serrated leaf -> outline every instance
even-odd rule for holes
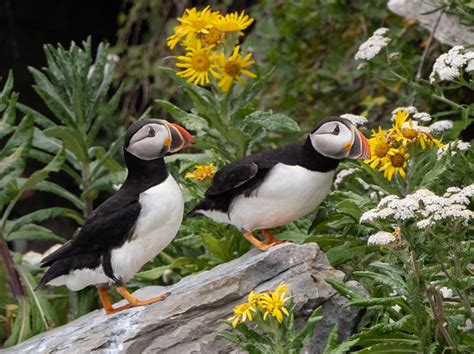
[[[274,132],[299,132],[300,129],[297,123],[291,118],[281,113],[264,112],[260,111],[256,111],[245,117],[240,125],[240,130],[245,130],[251,125],[258,125],[264,127],[266,130]]]
[[[44,133],[46,136],[60,139],[66,148],[72,152],[76,157],[79,161],[84,162],[89,161],[89,157],[85,148],[86,144],[84,140],[82,139],[80,134],[78,134],[76,130],[72,128],[64,126],[58,126],[56,127],[49,128],[44,131]]]
[[[53,241],[61,243],[65,243],[65,239],[56,235],[50,230],[41,226],[33,224],[28,224],[20,228],[16,231],[11,232],[8,234],[6,236],[7,241],[22,240],[27,240],[31,241],[38,240],[49,241]]]
[[[68,217],[74,220],[79,224],[83,224],[84,220],[81,215],[74,210],[66,208],[60,207],[50,207],[52,208],[41,209],[30,213],[8,222],[5,228],[6,232],[9,233],[15,231],[19,229],[25,225],[32,223],[42,222],[42,221],[62,216],[63,217]]]

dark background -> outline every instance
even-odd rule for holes
[[[39,68],[45,66],[45,58],[42,47],[48,43],[54,44],[58,43],[68,47],[71,41],[81,42],[91,35],[94,48],[101,40],[114,44],[118,27],[116,19],[122,3],[120,0],[0,0],[0,77],[5,80],[9,70],[13,70],[15,82],[14,90],[21,93],[20,98],[21,102],[45,113],[45,110],[39,98],[31,87],[33,81],[27,67],[32,66]]]

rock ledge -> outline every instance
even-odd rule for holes
[[[101,309],[84,316],[66,325],[36,336],[14,347],[0,351],[2,353],[88,353],[92,352],[137,353],[221,353],[238,352],[230,342],[216,335],[229,327],[219,321],[230,316],[235,305],[244,301],[247,294],[252,290],[259,292],[275,288],[283,280],[289,285],[297,306],[297,319],[307,317],[316,306],[322,305],[324,318],[317,327],[315,336],[306,351],[310,353],[320,353],[324,347],[327,335],[335,323],[339,323],[340,333],[344,337],[350,334],[354,327],[359,314],[357,309],[345,307],[347,300],[336,293],[323,279],[330,278],[343,280],[344,274],[330,266],[326,257],[316,244],[297,245],[293,244],[282,244],[262,253],[254,249],[238,259],[218,266],[213,269],[183,278],[180,282],[168,288],[154,287],[143,288],[135,293],[140,297],[155,296],[163,291],[171,291],[171,296],[164,301],[145,307],[132,308],[107,317]]]

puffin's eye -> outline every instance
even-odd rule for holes
[[[153,128],[149,127],[151,128],[149,128],[148,137],[153,137],[155,136],[155,132]]]
[[[332,133],[332,134],[337,135],[341,132],[340,131],[339,125],[336,125]]]

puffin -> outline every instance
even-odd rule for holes
[[[150,304],[164,299],[170,294],[165,294],[145,300],[140,300],[130,293],[125,285],[144,264],[151,260],[174,239],[182,222],[184,209],[184,201],[180,188],[174,178],[168,173],[164,160],[165,155],[179,151],[194,142],[192,135],[181,126],[159,119],[139,120],[130,125],[126,132],[123,151],[128,172],[126,180],[117,192],[92,212],[76,235],[56,251],[41,261],[41,267],[49,267],[36,288],[40,289],[47,285],[56,286],[64,285],[72,291],[77,291],[91,285],[97,287],[99,296],[106,314],[111,314],[132,307]],[[108,296],[108,290],[112,287],[129,302],[125,305],[114,309]]]
[[[312,130],[303,144],[292,144],[254,154],[224,166],[215,174],[203,200],[198,203],[189,213],[187,217],[205,216],[216,222],[233,225],[239,229],[247,240],[262,251],[282,242],[271,234],[270,229],[287,224],[314,211],[329,193],[337,166],[342,159],[366,159],[370,157],[370,148],[367,140],[351,121],[341,117],[329,117],[321,122]],[[260,229],[265,241],[261,241],[252,234]]]

